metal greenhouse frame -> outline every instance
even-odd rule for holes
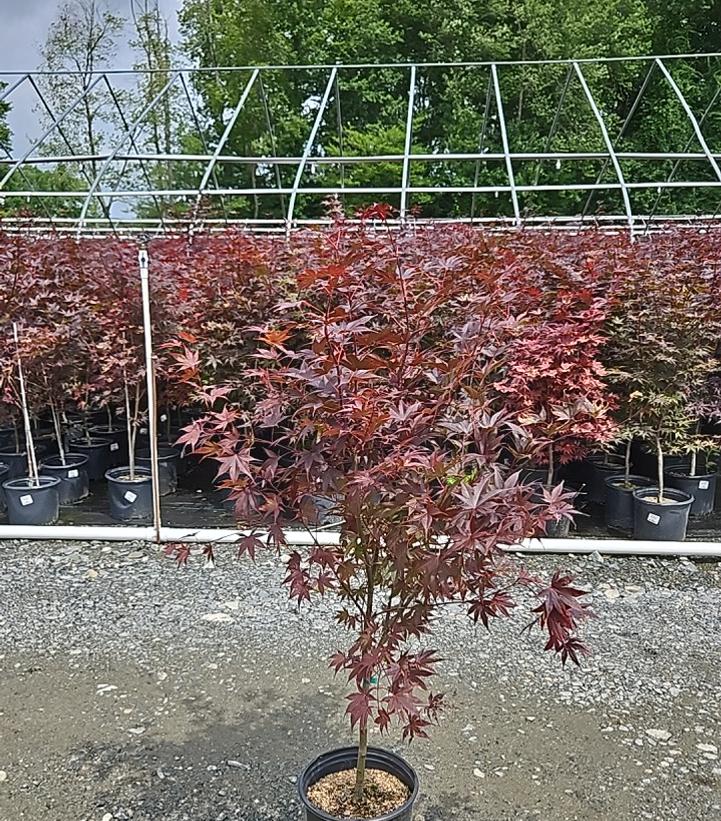
[[[72,77],[74,72],[0,72],[0,106],[41,113],[45,125],[19,154],[0,142],[0,215],[8,203],[23,203],[33,214],[18,208],[0,217],[0,230],[69,233],[78,236],[111,234],[147,237],[160,232],[189,232],[237,226],[252,231],[281,234],[329,221],[322,212],[305,216],[299,206],[300,198],[352,197],[373,200],[394,199],[397,204],[396,224],[444,221],[485,224],[495,229],[600,227],[629,231],[633,238],[675,222],[698,228],[714,227],[721,204],[721,190],[715,211],[662,213],[662,196],[678,191],[708,192],[721,187],[721,138],[715,146],[713,130],[706,128],[721,95],[714,71],[721,68],[721,53],[590,59],[488,62],[209,67],[181,67],[165,72],[106,70],[87,77],[79,93],[58,111],[48,90],[48,80]],[[416,127],[426,112],[419,110],[419,88],[433,71],[449,78],[461,72],[485,94],[484,109],[473,112],[480,124],[476,151],[457,150],[447,145],[425,152],[416,149]],[[369,154],[346,152],[343,110],[348,75],[370,81],[380,72],[397,77],[402,92],[395,104],[403,149]],[[160,542],[235,542],[240,531],[162,527],[160,514],[155,413],[149,413],[155,510],[152,527],[0,527],[0,538],[145,539]],[[513,137],[522,112],[511,118],[504,84],[511,73],[551,70],[558,79],[556,99],[540,150],[531,151]],[[670,140],[657,151],[626,150],[624,143],[655,83],[679,109],[686,130],[679,145]],[[301,71],[314,80],[296,117],[306,130],[292,154],[278,149],[271,77]],[[546,539],[522,546],[529,551],[589,552],[602,547],[604,552],[652,554],[721,555],[720,543],[674,543]],[[146,133],[158,108],[169,103],[171,96],[199,152],[153,150]],[[80,149],[67,126],[91,94],[101,94],[112,113],[112,126],[104,126],[100,149],[93,153]],[[600,71],[631,71],[639,83],[623,117],[605,112],[593,87]],[[576,146],[553,149],[569,110],[571,87],[594,129],[598,147]],[[200,102],[198,83],[234,83],[239,92],[220,113],[224,128],[219,136]],[[473,170],[471,186],[442,180],[430,184],[415,184],[412,172],[422,163],[465,164]],[[144,307],[148,399],[152,407],[154,389],[149,285],[153,262],[140,250],[139,271]],[[232,152],[232,138],[252,104],[265,138],[264,149],[249,157]],[[577,195],[579,204],[563,213],[538,213],[525,205],[531,196],[554,192]],[[157,88],[133,116],[128,117],[122,100],[128,86],[154,74]],[[427,217],[418,214],[413,203],[420,196],[427,204],[448,195],[458,195],[461,206],[454,215]],[[347,178],[354,167],[397,169],[396,181],[389,185],[357,184]],[[682,90],[679,74],[687,79],[697,65],[705,66],[707,100],[701,106]],[[232,201],[271,198],[280,203],[277,214],[266,216],[233,213]],[[152,171],[159,166],[196,170],[192,184],[164,186]],[[83,184],[80,188],[59,190],[37,171],[69,168]],[[223,170],[261,168],[266,176],[249,184],[220,182]],[[290,531],[290,543],[333,543],[338,533]],[[478,203],[482,197],[505,198],[508,213],[485,213]],[[572,169],[570,181],[542,179],[541,167]],[[593,210],[594,199],[605,193],[616,197],[616,209]],[[322,134],[331,120],[338,151],[329,152]],[[320,169],[336,168],[339,180],[317,184]],[[635,199],[642,193],[656,195],[650,207],[638,208]],[[638,171],[644,163],[656,169],[649,180]],[[62,200],[62,216],[47,204]],[[524,177],[521,167],[534,169]],[[497,173],[488,175],[489,162]]]
[[[121,101],[123,85],[154,72],[106,70],[87,78],[79,94],[61,111],[55,111],[42,84],[50,77],[73,76],[73,72],[0,72],[7,86],[0,94],[0,104],[21,105],[25,111],[39,110],[48,124],[18,157],[5,145],[0,160],[0,196],[28,202],[53,198],[72,201],[72,213],[64,216],[5,217],[1,224],[86,234],[109,232],[137,233],[189,229],[201,223],[206,230],[236,224],[257,231],[287,232],[302,225],[323,223],[324,218],[298,216],[298,198],[357,195],[371,199],[397,198],[399,222],[424,219],[412,213],[413,196],[471,195],[471,207],[451,218],[457,222],[491,223],[501,226],[627,226],[634,236],[669,221],[714,222],[718,213],[656,213],[663,192],[710,189],[721,187],[721,146],[711,149],[703,126],[720,97],[713,75],[714,92],[704,109],[696,112],[675,77],[679,70],[703,61],[708,65],[719,63],[720,54],[710,54],[487,63],[372,64],[179,68],[162,74],[161,88],[129,122]],[[450,147],[424,154],[414,149],[414,125],[418,121],[417,94],[424,75],[437,70],[451,77],[460,72],[477,74],[479,84],[488,83],[477,152],[453,151]],[[406,77],[406,99],[397,101],[406,114],[397,124],[405,134],[402,153],[346,154],[343,147],[344,76],[370,77],[380,70]],[[530,151],[511,143],[503,78],[511,71],[528,70],[565,69],[542,151]],[[664,84],[687,120],[688,138],[683,148],[666,144],[657,151],[624,151],[620,146],[654,81]],[[273,101],[263,77],[294,72],[310,73],[321,82],[308,93],[303,120],[308,128],[299,154],[278,153],[273,124]],[[157,110],[177,91],[202,153],[167,153],[148,149],[143,133]],[[601,67],[636,69],[641,82],[620,128],[615,133],[593,90],[588,76]],[[116,115],[111,132],[102,134],[103,150],[91,155],[78,150],[66,133],[66,122],[92,94],[102,94]],[[552,150],[562,114],[569,110],[569,87],[581,88],[577,105],[591,112],[597,127],[599,150]],[[194,86],[202,78],[225,82],[242,79],[239,98],[228,101],[223,135],[213,138]],[[259,102],[271,149],[250,157],[229,153],[230,137],[252,97]],[[422,163],[475,163],[474,185],[414,185],[411,171]],[[575,213],[555,214],[534,213],[522,207],[528,195],[548,192],[578,192],[586,201]],[[34,183],[26,172],[30,167],[45,168],[76,167],[86,184],[85,190],[54,190]],[[271,218],[228,215],[225,204],[230,198],[280,197],[283,213]],[[398,165],[397,181],[391,185],[352,185],[343,172],[354,166]],[[159,163],[198,167],[197,185],[165,188],[153,182],[151,171]],[[583,161],[601,164],[595,178],[556,182],[540,181],[539,169],[542,163],[575,167]],[[271,168],[275,185],[219,185],[219,168]],[[501,216],[475,213],[478,195],[510,198],[510,214]],[[643,179],[627,170],[628,161],[673,165],[663,178]],[[320,129],[332,112],[341,151],[328,154],[319,140]],[[600,192],[619,194],[617,210],[592,213],[592,200]],[[338,184],[312,185],[314,172],[322,166],[341,169]],[[633,194],[649,190],[657,193],[655,205],[642,213],[634,207]],[[492,162],[505,169],[503,182],[484,181],[482,165]],[[198,212],[202,200],[220,204],[224,214],[209,218]],[[164,216],[162,204],[183,202],[188,212],[180,217]],[[518,164],[535,163],[536,173],[530,181],[519,181]],[[700,164],[700,179],[682,173],[685,164]],[[161,213],[149,217],[137,212],[152,202]],[[293,171],[292,181],[283,181],[281,171]],[[498,147],[488,146],[495,130]],[[112,183],[111,171],[121,168]],[[129,179],[130,166],[138,171]]]

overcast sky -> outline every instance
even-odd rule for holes
[[[38,67],[40,60],[40,48],[57,13],[64,0],[0,0],[0,74],[9,71],[24,71]],[[10,98],[15,104],[8,119],[14,135],[15,153],[26,145],[28,136],[38,135],[37,116],[33,109],[37,100],[33,95],[23,94],[19,91]],[[169,21],[170,33],[174,41],[178,39],[177,22],[177,10],[181,4],[181,0],[159,0],[159,6]],[[134,60],[126,37],[120,38],[116,68],[130,68]],[[130,19],[130,0],[100,0],[115,13],[125,18]]]

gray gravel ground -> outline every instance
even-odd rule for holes
[[[312,755],[350,740],[342,712],[343,681],[334,679],[325,662],[340,640],[325,605],[296,612],[281,586],[282,566],[268,555],[255,564],[223,560],[212,570],[197,559],[181,570],[154,548],[131,544],[0,543],[0,820],[5,821],[112,821],[116,819],[159,821],[298,821],[294,781],[301,767]],[[647,559],[529,557],[532,570],[550,572],[558,563],[575,571],[591,590],[597,615],[585,632],[594,653],[581,670],[565,668],[543,651],[539,634],[520,634],[526,612],[488,633],[473,627],[461,613],[448,610],[438,622],[434,644],[446,659],[436,684],[449,695],[450,708],[429,742],[416,742],[403,750],[421,775],[422,793],[416,821],[553,819],[672,819],[721,821],[721,572],[717,563]],[[396,735],[383,742],[402,750]]]

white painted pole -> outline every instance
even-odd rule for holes
[[[149,265],[147,249],[140,249],[138,255],[141,282],[146,372],[146,385],[148,416],[148,426],[150,445],[150,454],[153,512],[153,525],[156,542],[160,543],[161,514],[158,460],[157,417],[155,386],[155,373],[153,357],[152,326],[149,280]]]

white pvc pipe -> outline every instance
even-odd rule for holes
[[[510,552],[560,554],[587,554],[595,552],[608,555],[691,556],[721,558],[721,542],[640,541],[619,539],[549,539],[528,540],[507,548]],[[31,540],[114,541],[156,541],[155,527],[109,526],[0,526],[0,539]],[[161,527],[159,537],[161,543],[179,543],[198,544],[221,543],[231,544],[240,540],[249,531],[213,528],[204,529],[169,527]],[[338,543],[340,532],[327,530],[308,531],[286,529],[284,533],[288,544],[295,546],[309,546],[316,544],[331,546]]]

